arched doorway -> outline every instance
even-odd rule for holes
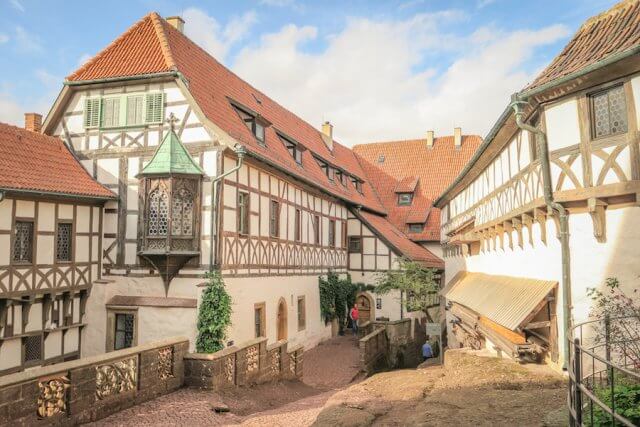
[[[278,303],[277,318],[277,339],[278,341],[282,340],[286,340],[288,335],[287,308],[286,301],[281,297]]]
[[[358,308],[359,314],[359,324],[369,321],[374,319],[373,305],[372,298],[365,294],[366,293],[362,293],[356,296],[356,303]]]

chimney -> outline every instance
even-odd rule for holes
[[[455,127],[454,130],[454,146],[457,150],[458,149],[461,147],[462,143],[462,137],[461,128],[459,127]]]
[[[429,130],[426,134],[427,147],[429,148],[433,148],[434,140],[434,132],[433,130]]]
[[[38,133],[42,132],[41,131],[42,121],[42,115],[37,113],[25,113],[25,129]]]
[[[321,130],[323,139],[330,151],[333,151],[333,126],[329,121],[325,121],[322,125]]]
[[[179,16],[171,16],[173,17],[168,17],[165,19],[166,21],[180,32],[183,33],[185,21]]]

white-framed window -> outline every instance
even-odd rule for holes
[[[153,92],[151,93],[140,93],[116,95],[111,95],[100,97],[90,97],[85,99],[84,122],[85,128],[114,128],[132,126],[139,126],[162,123],[164,116],[164,92]]]

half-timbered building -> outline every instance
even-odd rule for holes
[[[639,287],[638,248],[640,244],[640,164],[638,131],[640,104],[640,7],[639,1],[623,1],[609,10],[586,21],[564,49],[536,79],[514,97],[466,167],[434,204],[441,209],[441,232],[447,280],[445,291],[449,307],[450,341],[495,350],[512,357],[527,359],[547,358],[559,367],[565,362],[565,336],[570,325],[587,318],[592,304],[586,288],[601,288],[608,277],[616,277],[628,292]]]
[[[443,260],[407,236],[403,227],[389,220],[388,211],[356,153],[335,141],[330,122],[316,129],[231,72],[183,34],[184,21],[177,17],[165,19],[151,12],[65,80],[64,86],[43,126],[43,132],[66,141],[92,176],[118,196],[105,204],[102,231],[103,280],[93,288],[86,317],[92,326],[84,332],[83,354],[95,354],[171,335],[186,335],[195,343],[197,306],[205,271],[219,269],[234,303],[229,339],[237,343],[260,335],[312,346],[332,333],[320,316],[318,276],[333,271],[340,273],[371,273],[397,267],[397,259],[404,256],[441,270]],[[365,292],[360,299],[364,317],[397,319],[403,315],[397,296],[374,302],[375,296]],[[453,177],[472,153],[472,144],[464,144]],[[434,177],[422,177],[421,187]]]
[[[87,324],[87,302],[92,286],[101,279],[100,258],[103,221],[102,206],[116,197],[111,191],[96,182],[82,167],[60,139],[38,133],[42,118],[36,114],[26,114],[27,130],[0,123],[0,375],[32,367],[80,358],[83,331]]]

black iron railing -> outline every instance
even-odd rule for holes
[[[574,326],[569,340],[569,388],[568,405],[571,426],[640,426],[640,361],[638,357],[640,353],[640,320],[637,315],[623,317],[609,317],[588,321]]]

